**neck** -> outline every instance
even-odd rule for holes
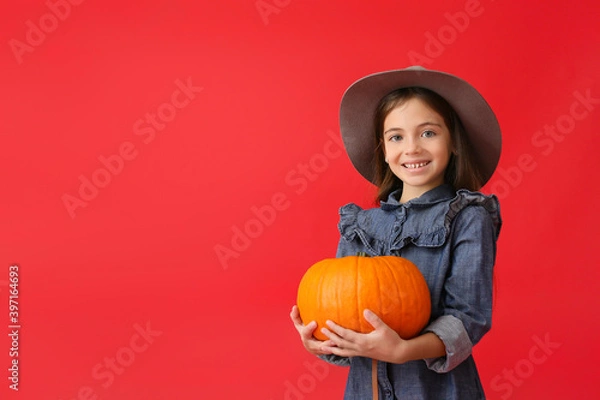
[[[404,186],[398,203],[405,203],[421,196],[425,193],[437,187],[442,185],[443,183],[435,186],[419,187]]]

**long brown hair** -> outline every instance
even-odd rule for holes
[[[382,98],[376,110],[374,122],[376,147],[374,161],[375,183],[378,188],[376,199],[377,203],[388,198],[389,194],[403,186],[402,181],[395,176],[385,161],[383,136],[384,122],[390,112],[410,99],[416,98],[421,100],[442,117],[451,135],[451,141],[455,151],[451,156],[445,172],[444,182],[453,186],[454,190],[463,189],[474,191],[479,190],[481,186],[481,174],[472,156],[472,148],[459,117],[446,100],[433,91],[419,87],[409,87],[395,90]]]

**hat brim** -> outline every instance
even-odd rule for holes
[[[482,186],[490,179],[498,164],[501,151],[501,130],[494,112],[479,92],[467,82],[451,74],[417,67],[410,67],[405,69],[381,72],[366,76],[353,83],[343,95],[340,108],[340,126],[342,138],[348,155],[356,170],[369,181],[374,182],[374,164],[375,145],[374,119],[377,106],[381,99],[394,90],[406,87],[422,87],[435,92],[444,98],[457,113],[466,131],[468,138],[474,149],[474,157],[480,168],[482,180]]]

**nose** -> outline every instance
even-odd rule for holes
[[[420,147],[418,139],[414,138],[408,138],[406,139],[405,140],[405,151],[403,151],[407,154],[415,154],[419,152],[420,151]]]

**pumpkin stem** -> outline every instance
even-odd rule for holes
[[[361,257],[371,257],[365,252],[357,252],[356,256]]]

